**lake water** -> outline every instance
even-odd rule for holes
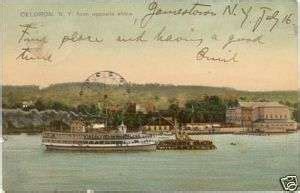
[[[4,190],[21,192],[26,191],[85,190],[90,189],[97,190],[148,191],[167,190],[171,191],[220,190],[282,190],[279,180],[280,177],[290,174],[297,175],[299,182],[300,172],[300,150],[300,133],[266,136],[229,135],[194,136],[198,138],[210,138],[217,145],[217,150],[203,151],[199,150],[189,151],[165,151],[126,153],[108,153],[60,152],[46,151],[42,145],[40,135],[7,135],[8,140],[3,144],[3,180]],[[229,144],[232,142],[238,143],[234,146]]]

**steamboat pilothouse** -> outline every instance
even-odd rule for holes
[[[46,131],[42,133],[42,144],[45,145],[48,150],[67,150],[90,151],[152,151],[156,149],[156,142],[152,135],[140,133],[141,132],[127,132],[127,127],[123,123],[119,126],[117,131],[105,132],[100,132],[92,128],[87,128],[82,124],[76,124],[76,126],[73,125],[70,132],[60,132]]]

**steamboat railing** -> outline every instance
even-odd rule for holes
[[[42,135],[42,142],[45,143],[53,143],[74,144],[115,144],[119,145],[124,144],[138,144],[136,143],[147,144],[155,141],[153,139],[150,135],[140,134],[110,135],[106,134],[82,133],[72,133],[50,132],[44,132]]]
[[[43,132],[42,135],[43,138],[52,138],[59,139],[63,138],[67,139],[71,138],[72,139],[82,139],[80,140],[87,139],[95,140],[102,139],[100,140],[110,139],[108,140],[115,139],[121,139],[119,140],[128,139],[134,139],[147,138],[151,138],[152,136],[153,135],[145,134],[136,134],[128,133],[123,135],[121,134],[111,134],[93,133],[71,133],[53,132]]]

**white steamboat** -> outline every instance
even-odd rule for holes
[[[46,131],[42,133],[42,144],[46,146],[47,149],[52,150],[66,150],[89,151],[146,151],[151,151],[156,150],[156,140],[152,135],[139,133],[140,132],[127,132],[127,127],[123,123],[118,127],[118,131],[112,132],[108,132],[86,131],[86,128],[82,125],[74,131],[75,130],[71,130],[71,132],[60,132]]]

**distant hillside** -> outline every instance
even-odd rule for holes
[[[79,93],[82,87],[82,83],[63,83],[59,84],[54,84],[42,89],[37,86],[3,86],[3,106],[6,108],[14,108],[21,105],[25,101],[30,101],[34,102],[39,99],[45,101],[59,102],[69,107],[75,107],[81,104],[96,104],[103,101],[104,99],[112,103],[124,104],[130,100],[142,104],[151,102],[159,109],[167,108],[171,101],[177,100],[182,105],[188,100],[202,98],[206,95],[215,95],[225,99],[236,99],[246,101],[277,101],[292,106],[297,102],[297,91],[279,91],[257,92],[241,91],[230,88],[222,87],[192,86],[179,86],[171,85],[149,84],[135,84],[131,85],[129,94],[125,93],[125,89],[119,88],[111,88],[109,89],[105,88],[101,85],[95,85],[90,88],[85,89],[82,96]]]

